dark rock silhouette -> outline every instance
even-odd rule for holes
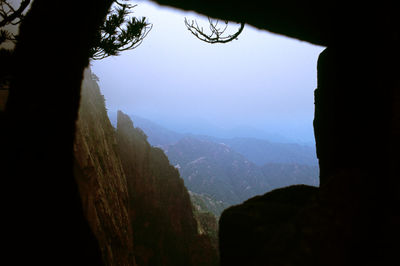
[[[7,190],[2,196],[2,207],[5,216],[2,235],[7,245],[4,251],[4,260],[16,264],[67,265],[102,265],[99,247],[84,215],[77,185],[73,173],[73,145],[79,105],[81,84],[84,68],[89,64],[89,51],[93,44],[95,34],[113,1],[96,1],[92,0],[79,4],[79,8],[73,4],[67,5],[46,0],[34,1],[20,28],[19,38],[15,50],[15,64],[18,68],[11,84],[7,105],[1,120],[1,142],[2,152],[0,158],[3,183],[2,187]]]
[[[243,204],[225,210],[220,220],[220,229],[219,234],[220,238],[221,260],[221,265],[306,265],[301,262],[309,260],[315,255],[307,252],[310,248],[305,237],[305,233],[297,228],[294,221],[299,218],[301,214],[300,210],[309,204],[317,195],[318,189],[314,187],[302,185],[298,185],[282,189],[278,189],[261,196],[257,196],[244,202]],[[313,230],[311,227],[301,229]]]
[[[396,207],[399,202],[399,183],[395,166],[398,158],[393,149],[398,146],[398,141],[390,137],[395,135],[398,121],[394,123],[390,118],[396,105],[393,101],[396,77],[388,65],[392,59],[385,58],[360,48],[349,51],[345,46],[329,47],[320,55],[318,63],[318,87],[315,92],[315,116],[314,125],[320,169],[320,187],[309,201],[299,205],[280,206],[280,212],[273,212],[276,201],[273,196],[274,192],[232,208],[223,213],[220,220],[220,231],[221,265],[243,265],[239,262],[246,257],[248,265],[387,265],[396,260],[396,250],[400,247],[396,239],[400,236],[399,225],[399,214]],[[294,195],[306,194],[307,187],[289,187],[279,191],[288,200]],[[232,238],[233,229],[255,237],[251,238]],[[237,246],[243,245],[242,241],[247,241],[242,250],[242,254],[238,255]],[[289,219],[285,212],[295,213]],[[254,234],[254,229],[265,233]]]

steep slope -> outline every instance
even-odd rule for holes
[[[216,265],[218,260],[216,251],[207,235],[199,235],[196,221],[194,217],[189,195],[177,170],[169,164],[168,159],[161,149],[152,147],[147,141],[147,137],[142,130],[134,127],[130,117],[118,111],[117,134],[118,148],[127,178],[129,196],[129,209],[135,242],[136,258],[138,265],[180,265],[184,266],[193,265]]]
[[[270,186],[266,181],[260,169],[241,155],[225,145],[188,137],[175,144],[164,147],[164,149],[171,162],[178,168],[183,178],[188,189],[194,192],[207,194],[216,200],[220,200],[229,205],[236,204],[245,200],[254,195],[263,193],[268,190]]]
[[[197,222],[198,226],[198,233],[202,235],[206,235],[211,238],[211,242],[217,249],[218,245],[218,221],[222,211],[226,208],[225,204],[221,201],[217,201],[203,194],[199,194],[189,191],[190,196],[193,208],[194,216]]]
[[[210,238],[210,229],[216,237],[216,221],[201,212],[193,212],[189,195],[177,170],[171,166],[163,151],[157,148],[152,148],[147,141],[146,136],[140,129],[134,128],[130,119],[120,112],[117,132],[112,126],[106,114],[104,98],[101,94],[94,75],[87,69],[82,87],[82,98],[74,146],[74,174],[79,186],[85,214],[99,243],[105,265],[138,265],[142,266],[153,265],[211,266],[219,264],[215,238]],[[196,221],[195,217],[202,223]]]
[[[194,209],[200,212],[210,212],[214,214],[216,218],[217,219],[218,219],[223,210],[227,207],[227,204],[220,200],[216,200],[206,194],[202,194],[196,193],[192,191],[189,191],[192,203],[194,207]]]
[[[96,82],[92,77],[91,71],[87,68],[82,86],[81,102],[75,138],[74,151],[74,174],[78,183],[85,213],[100,245],[105,265],[135,265],[133,246],[133,237],[131,224],[127,206],[128,198],[127,181],[116,148],[116,142],[114,130],[107,117],[103,97]]]

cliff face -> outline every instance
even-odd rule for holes
[[[177,170],[171,165],[161,149],[151,147],[145,134],[139,129],[134,127],[129,117],[119,111],[117,132],[112,126],[107,115],[103,97],[96,82],[96,77],[87,69],[82,87],[82,96],[74,148],[74,172],[79,188],[85,214],[101,248],[105,265],[137,265],[212,266],[218,264],[217,247],[207,234],[201,234],[193,212],[189,194]]]
[[[198,234],[196,221],[194,217],[189,194],[177,170],[169,164],[168,159],[161,149],[151,147],[147,141],[146,135],[139,129],[134,127],[130,118],[126,115],[118,111],[117,134],[118,148],[127,178],[129,196],[129,209],[135,242],[136,258],[138,265],[217,265],[216,249],[212,245],[208,236]]]
[[[75,158],[74,163],[74,172],[79,188],[85,214],[101,248],[103,259],[106,265],[136,265],[133,252],[133,237],[131,224],[127,206],[128,198],[127,181],[118,155],[114,129],[108,119],[104,103],[104,99],[91,72],[87,68],[82,86],[82,96],[75,138],[74,151]]]

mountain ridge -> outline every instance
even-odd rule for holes
[[[240,203],[254,196],[263,194],[274,189],[295,184],[305,184],[314,186],[318,186],[318,167],[308,165],[288,163],[269,163],[259,166],[251,162],[244,156],[223,143],[217,143],[206,140],[197,139],[192,137],[185,137],[176,143],[170,145],[162,146],[171,163],[178,169],[185,182],[185,186],[192,192],[208,197],[216,202],[222,202],[222,205],[226,207]],[[217,216],[221,213],[214,208],[212,212]]]
[[[223,138],[190,133],[185,134],[174,131],[152,121],[151,120],[134,115],[130,115],[131,118],[136,126],[142,129],[148,137],[149,143],[153,146],[164,146],[178,142],[181,139],[187,137],[191,137],[218,143],[223,143],[245,156],[247,159],[260,166],[266,163],[296,163],[310,165],[317,165],[318,163],[316,156],[315,144],[310,145],[302,143],[290,142],[276,142],[266,139],[247,137]],[[110,120],[112,121],[116,119],[113,112],[109,112]],[[115,120],[113,123],[115,126]]]

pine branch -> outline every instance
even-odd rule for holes
[[[228,26],[229,22],[227,21],[223,22],[226,24],[222,28],[218,27],[219,19],[214,22],[208,17],[209,23],[209,28],[212,33],[206,34],[203,29],[203,28],[198,25],[197,21],[193,20],[190,22],[185,18],[184,22],[187,28],[194,36],[202,41],[209,43],[226,43],[231,41],[237,39],[242,32],[244,28],[245,24],[244,22],[240,23],[240,26],[236,33],[227,36],[223,36]]]

